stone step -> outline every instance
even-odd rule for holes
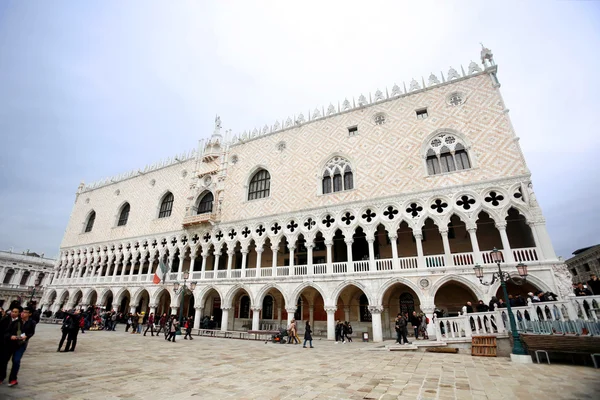
[[[387,350],[390,351],[414,351],[419,350],[417,346],[413,344],[406,345],[400,345],[396,344],[394,345],[390,345],[386,346]]]

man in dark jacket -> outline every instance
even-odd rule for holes
[[[13,318],[4,334],[4,340],[7,345],[4,352],[0,366],[0,383],[2,383],[6,377],[7,367],[9,361],[12,357],[12,366],[9,378],[9,382],[8,386],[14,386],[18,384],[17,377],[22,357],[27,347],[29,340],[35,333],[35,329],[36,323],[30,318],[33,312],[32,308],[28,308],[21,310],[20,307],[12,309]],[[20,311],[20,317],[14,318]]]
[[[398,313],[395,323],[395,328],[397,335],[397,343],[402,345],[402,341],[403,339],[405,344],[410,344],[410,343],[407,338],[408,330],[407,331],[408,318],[399,314]]]
[[[64,352],[74,351],[77,343],[77,337],[79,332],[81,315],[80,314],[80,310],[75,310],[75,313],[66,313],[71,317],[69,321],[68,329],[68,333],[66,346]]]
[[[600,279],[598,279],[595,273],[591,273],[593,274],[590,274],[591,279],[587,282],[588,286],[588,288],[592,291],[594,295],[600,295]]]
[[[414,330],[415,338],[416,341],[418,338],[418,331],[420,323],[419,318],[416,313],[416,311],[413,311],[412,315],[411,315],[409,320]]]
[[[589,289],[584,287],[583,284],[584,283],[579,282],[576,287],[574,291],[575,295],[579,297],[580,296],[588,296],[592,295],[592,293]]]

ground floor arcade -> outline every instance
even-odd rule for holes
[[[355,332],[370,332],[371,337],[377,341],[394,336],[394,319],[398,313],[415,311],[431,318],[437,308],[449,317],[457,315],[468,300],[474,304],[479,300],[488,303],[492,296],[504,297],[498,282],[491,286],[482,286],[468,268],[460,274],[442,273],[399,277],[393,273],[375,277],[370,274],[343,279],[333,276],[321,281],[309,281],[292,277],[285,279],[243,283],[227,280],[209,284],[199,283],[193,292],[180,289],[176,292],[172,285],[143,284],[123,286],[103,286],[67,288],[58,286],[50,288],[42,301],[43,306],[54,311],[82,306],[93,305],[122,312],[140,312],[194,316],[196,329],[203,317],[212,317],[220,329],[242,331],[285,327],[291,319],[297,319],[300,332],[304,330],[305,321],[311,321],[315,334],[334,339],[334,327],[337,320],[351,322]],[[538,266],[531,270],[525,286],[509,285],[509,294],[523,294],[530,290],[556,291],[552,266]]]

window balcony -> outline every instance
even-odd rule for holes
[[[192,226],[199,225],[205,223],[214,223],[216,220],[216,214],[212,213],[205,213],[203,214],[186,216],[183,220],[183,227],[187,228]]]

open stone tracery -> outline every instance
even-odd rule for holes
[[[210,139],[202,142],[198,152],[145,169],[151,177],[124,175],[117,200],[111,182],[80,187],[73,214],[43,304],[53,310],[80,304],[94,304],[118,310],[141,309],[158,313],[176,311],[182,298],[172,288],[186,273],[198,284],[193,292],[184,296],[183,314],[196,316],[196,329],[202,316],[213,316],[222,330],[277,329],[293,318],[313,323],[313,330],[334,339],[334,320],[351,320],[357,332],[372,328],[375,342],[394,335],[393,317],[402,310],[421,311],[431,317],[436,307],[455,317],[466,301],[489,300],[498,293],[498,287],[482,288],[472,272],[473,265],[480,264],[488,274],[495,266],[489,251],[498,247],[509,272],[514,275],[518,261],[527,263],[536,289],[557,291],[553,278],[559,262],[555,255],[507,114],[489,105],[499,103],[496,68],[487,58],[482,70],[469,65],[469,74],[460,74],[453,68],[442,82],[432,73],[428,85],[413,79],[409,90],[394,84],[390,98],[386,90],[335,106],[323,107],[273,125],[241,135],[229,143],[221,133],[220,118]],[[425,96],[426,104],[437,104],[445,110],[427,109],[443,128],[429,132],[425,121],[406,117],[402,110],[415,110],[411,96]],[[123,228],[116,229],[116,215],[126,200],[130,205],[130,215]],[[161,285],[151,283],[161,264],[169,269]],[[486,132],[460,131],[456,126],[486,126]],[[142,191],[149,194],[135,202],[128,195]],[[358,126],[360,135],[348,137],[349,126]],[[198,214],[199,202],[210,192],[210,198]],[[492,113],[498,122],[481,121]],[[94,218],[89,232],[85,232],[93,210]],[[490,144],[491,136],[506,139]],[[498,167],[498,157],[509,160]],[[431,336],[439,329],[430,324]]]

